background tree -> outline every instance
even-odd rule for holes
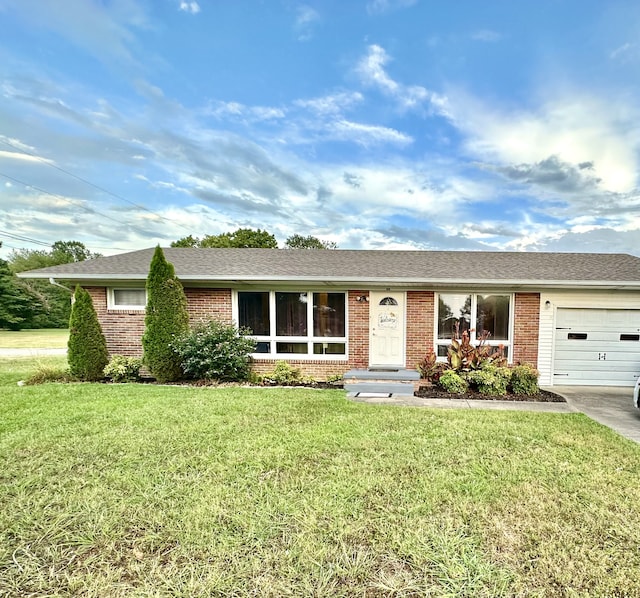
[[[191,247],[214,248],[277,248],[278,244],[275,236],[265,230],[258,229],[256,230],[244,228],[240,228],[233,232],[224,233],[217,235],[206,235],[202,239],[189,235],[171,243],[171,247]]]
[[[105,339],[90,295],[83,287],[77,286],[74,295],[74,300],[69,323],[68,358],[70,373],[81,380],[88,381],[96,381],[104,378],[104,369],[108,362],[108,354]]]
[[[145,320],[145,329],[142,339],[144,353],[143,361],[155,378],[160,382],[176,381],[182,377],[181,359],[170,345],[189,330],[189,322],[186,299],[183,288],[176,276],[173,265],[167,261],[161,248],[157,246],[152,259],[146,283],[147,295],[147,302]]]
[[[32,313],[25,321],[23,327],[28,328],[63,328],[68,327],[71,309],[71,300],[72,290],[67,291],[42,280],[23,280],[22,283],[32,302]],[[30,250],[24,249],[14,250],[9,257],[9,266],[14,273],[101,257],[98,253],[91,252],[83,243],[76,241],[56,241],[49,250]]]
[[[0,328],[7,328],[11,330],[19,330],[29,323],[34,314],[34,306],[35,302],[25,286],[15,275],[10,269],[8,263],[4,260],[0,259]]]
[[[337,249],[338,247],[335,242],[321,240],[316,237],[310,235],[304,236],[298,234],[294,234],[286,239],[285,244],[285,248],[290,249]]]

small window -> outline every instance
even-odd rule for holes
[[[147,302],[146,293],[145,289],[109,289],[108,296],[108,309],[133,309],[144,310]]]
[[[384,297],[379,303],[379,305],[384,306],[396,306],[398,305],[397,300],[392,297]]]
[[[568,333],[568,337],[567,335],[568,340],[587,340],[587,333]]]
[[[640,334],[620,334],[620,341],[640,341]]]

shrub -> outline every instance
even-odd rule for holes
[[[180,360],[182,369],[188,377],[196,379],[213,379],[227,381],[243,381],[248,379],[250,371],[251,354],[255,349],[256,341],[245,335],[250,331],[213,320],[207,323],[197,326],[190,332],[177,339],[172,345]]]
[[[285,361],[278,361],[275,366],[274,370],[264,376],[264,379],[276,384],[285,385],[292,385],[303,381],[301,370],[299,368],[295,368]]]
[[[453,394],[461,394],[466,392],[468,388],[468,383],[458,374],[453,370],[445,370],[439,378],[438,384],[446,391]]]
[[[471,386],[476,388],[481,394],[501,396],[507,394],[507,387],[511,377],[511,373],[509,368],[496,366],[488,363],[478,370],[473,370],[466,373],[465,378]]]
[[[419,363],[417,369],[420,374],[421,378],[429,381],[433,383],[437,383],[441,375],[449,366],[444,362],[438,362],[436,354],[432,348]]]
[[[142,343],[144,351],[143,360],[154,377],[160,382],[176,381],[182,377],[181,358],[172,347],[172,343],[178,338],[188,332],[189,323],[186,298],[181,284],[176,277],[173,265],[166,261],[162,250],[158,245],[152,259],[146,285],[147,291],[147,302],[145,320],[145,329],[142,339]]]
[[[68,361],[71,375],[83,381],[95,381],[103,378],[103,371],[108,362],[108,355],[105,339],[89,293],[78,285],[74,294],[74,300],[71,312],[69,327],[68,354]]]
[[[125,382],[134,382],[140,380],[139,371],[142,366],[142,358],[128,357],[120,355],[114,355],[105,367],[103,372],[105,376],[109,378],[114,382],[118,383]]]
[[[511,369],[510,388],[513,393],[519,395],[535,395],[539,393],[538,379],[539,373],[535,368],[528,364],[520,364],[515,366]]]
[[[53,367],[46,365],[39,365],[35,372],[24,381],[24,384],[29,385],[35,385],[54,382],[57,383],[65,383],[72,382],[76,380],[70,373],[69,369]]]

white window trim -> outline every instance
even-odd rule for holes
[[[437,346],[450,346],[450,339],[438,339],[439,296],[452,294],[471,295],[471,304],[470,341],[475,347],[478,342],[476,325],[477,303],[477,296],[482,295],[500,295],[509,296],[509,326],[508,331],[509,339],[505,340],[489,338],[485,343],[487,346],[497,347],[501,345],[508,347],[507,363],[512,364],[514,351],[514,325],[515,303],[515,294],[513,293],[494,291],[480,291],[472,292],[464,290],[453,290],[442,293],[437,293],[434,302],[434,347],[438,361],[447,361],[446,357],[437,355]]]
[[[110,311],[145,311],[147,299],[146,289],[142,287],[109,287],[107,290],[107,309]],[[115,304],[115,291],[143,291],[145,294],[145,305],[131,305]]]
[[[270,346],[270,353],[254,353],[250,356],[255,360],[288,360],[311,361],[348,361],[349,355],[349,348],[348,333],[349,329],[348,316],[348,292],[339,290],[315,289],[262,289],[249,288],[233,290],[232,313],[233,320],[239,324],[239,313],[238,294],[244,292],[269,293],[269,311],[270,335],[251,335],[258,342],[268,342]],[[313,301],[308,301],[307,314],[307,330],[311,332],[308,336],[277,336],[275,316],[276,310],[276,292],[295,293],[307,293],[308,297],[315,293],[340,293],[345,295],[345,337],[320,337],[312,335],[313,327]],[[313,354],[313,343],[342,343],[345,347],[345,354]],[[278,343],[307,343],[307,353],[276,353],[276,345]]]

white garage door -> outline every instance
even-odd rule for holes
[[[556,319],[554,365],[554,385],[600,385],[633,386],[640,372],[640,310],[578,309],[561,308],[557,310]]]

